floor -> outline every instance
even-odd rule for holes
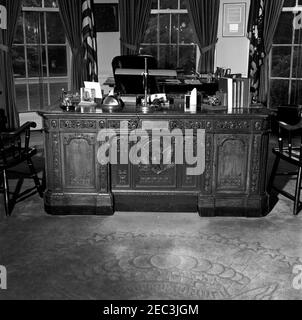
[[[0,205],[0,264],[6,267],[8,275],[7,280],[7,290],[0,290],[0,299],[97,299],[108,300],[123,299],[140,300],[144,299],[177,300],[181,299],[204,300],[225,299],[229,300],[302,299],[302,293],[297,272],[302,269],[302,213],[298,216],[292,216],[292,202],[279,195],[278,202],[267,217],[255,219],[237,218],[201,218],[195,213],[129,213],[119,212],[109,217],[83,216],[55,217],[47,215],[43,209],[43,201],[37,195],[18,204],[10,218],[4,218],[2,201]],[[284,188],[290,190],[294,188],[293,180],[287,181]]]

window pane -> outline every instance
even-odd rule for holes
[[[170,46],[166,45],[168,46],[161,46],[160,49],[159,56],[159,60],[160,68],[169,69],[175,69],[177,66],[177,47],[175,46]]]
[[[22,5],[25,7],[42,7],[42,0],[23,0]]]
[[[31,46],[27,47],[27,56],[28,62],[27,60],[28,70],[28,76],[31,77],[39,77],[40,75],[40,58],[39,51],[42,49],[37,46]]]
[[[27,93],[26,85],[22,85],[19,84],[15,85],[16,97],[16,103],[18,112],[26,111],[28,110]]]
[[[30,105],[30,109],[33,110],[43,109],[43,107],[48,105],[47,98],[47,86],[48,85],[40,83],[42,84],[30,84],[29,87],[29,93]]]
[[[18,19],[17,24],[16,31],[14,39],[14,43],[19,44],[23,44],[24,42],[23,25],[23,15],[21,15]]]
[[[180,0],[180,9],[187,9],[187,7],[186,0]]]
[[[20,78],[21,77],[26,77],[25,62],[24,47],[22,46],[15,47],[15,45],[12,49],[12,59],[13,63],[14,77]]]
[[[158,9],[158,0],[153,0],[152,3],[151,9]]]
[[[166,43],[166,44],[170,43],[169,39],[170,27],[170,15],[168,14],[160,14],[159,17],[160,21],[159,32],[160,34],[159,43]]]
[[[178,9],[178,0],[160,0],[160,9]]]
[[[296,4],[296,0],[285,0],[284,3],[284,7],[294,7]]]
[[[194,41],[194,34],[193,29],[190,22],[189,15],[187,14],[179,14],[180,18],[179,35],[179,43],[183,44],[186,43],[193,43]]]
[[[270,83],[270,90],[271,102],[272,106],[277,106],[281,105],[288,104],[288,95],[289,85],[289,81],[285,80],[271,80]]]
[[[25,12],[24,14],[25,20],[25,24],[26,42],[29,44],[36,44],[43,43],[45,42],[45,38],[43,30],[44,30],[43,23],[43,17],[40,13],[36,12]]]
[[[184,73],[187,74],[191,74],[193,69],[194,71],[196,68],[196,46],[180,46],[179,49],[179,63],[178,67],[180,67],[184,69]]]
[[[302,44],[302,32],[301,28],[302,18],[302,13],[300,10],[297,15],[294,16],[296,17],[294,21],[295,29],[294,27],[295,37],[295,44]]]
[[[150,18],[148,27],[145,33],[145,37],[143,41],[145,43],[156,43],[158,42],[157,37],[157,19],[158,15],[151,15],[151,18]]]
[[[274,43],[277,44],[290,44],[292,43],[293,25],[293,13],[287,12],[282,12],[274,38]]]
[[[179,25],[179,15],[177,14],[171,14],[171,24],[172,22],[171,29],[171,42],[172,44],[176,44],[178,43]]]
[[[302,97],[301,93],[302,89],[302,82],[301,80],[299,81],[293,81],[292,83],[291,100],[291,104],[302,104]]]
[[[64,44],[66,39],[65,36],[64,29],[62,24],[61,19],[58,13],[46,13],[47,29],[47,37],[48,43],[53,44]]]
[[[49,7],[56,8],[58,7],[57,2],[58,1],[50,0],[44,0],[44,7]]]
[[[290,72],[291,52],[291,47],[273,47],[272,52],[272,71],[271,76],[274,77],[288,77],[290,76]]]
[[[299,47],[295,47],[294,49],[294,53],[293,70],[293,77],[295,77],[302,78],[302,48],[301,46]]]
[[[52,76],[67,76],[67,64],[66,51],[66,47],[64,46],[58,47],[60,46],[52,46],[48,48],[49,68],[49,75]]]
[[[51,105],[53,105],[59,102],[60,97],[63,87],[66,91],[69,85],[66,83],[53,83],[51,84],[50,85],[50,97]]]

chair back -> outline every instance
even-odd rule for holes
[[[115,89],[117,93],[124,94],[144,94],[143,75],[117,75],[115,72],[117,68],[138,69],[145,69],[145,58],[147,58],[148,69],[157,69],[157,60],[153,56],[147,55],[123,55],[114,57],[112,61],[112,65],[113,73],[115,81]],[[158,88],[155,76],[148,76],[148,93],[158,93]]]
[[[7,120],[7,118],[6,118],[4,109],[0,109],[0,132],[3,132],[7,130],[6,126]]]
[[[281,121],[291,125],[295,125],[296,124],[300,121],[301,117],[301,113],[302,109],[301,106],[295,105],[285,105],[277,107],[277,121]]]

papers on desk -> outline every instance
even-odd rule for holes
[[[176,70],[160,69],[149,69],[148,72],[149,75],[152,76],[174,77],[178,76]],[[144,69],[138,69],[122,68],[118,68],[115,70],[115,74],[118,75],[143,75],[145,71]]]
[[[200,80],[198,79],[185,79],[184,82],[185,84],[196,85],[201,84]]]
[[[158,82],[164,84],[176,85],[181,84],[181,81],[178,79],[163,79]]]

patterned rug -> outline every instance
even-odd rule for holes
[[[0,290],[0,299],[133,299],[137,300],[150,299],[191,299],[196,300],[239,299],[302,299],[302,290],[294,289],[293,282],[296,276],[293,271],[294,266],[302,266],[302,215],[295,217],[291,214],[291,202],[284,199],[279,201],[273,212],[267,217],[258,219],[232,218],[200,218],[197,214],[175,213],[118,213],[109,217],[58,217],[46,216],[38,197],[24,205],[17,208],[12,218],[0,220],[0,265],[5,265],[8,272],[8,290]]]

